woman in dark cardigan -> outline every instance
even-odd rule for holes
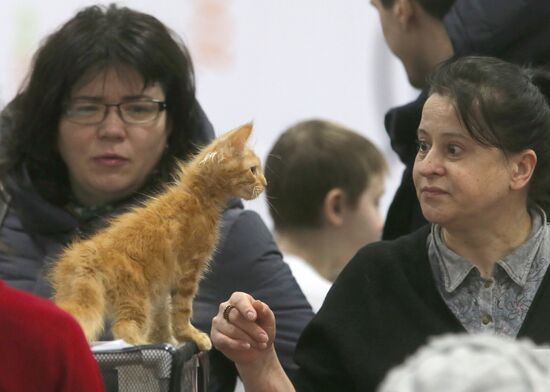
[[[277,362],[273,345],[275,319],[268,306],[243,293],[234,293],[228,301],[221,304],[219,313],[213,320],[212,339],[217,348],[234,360],[248,391],[373,391],[389,369],[398,364],[426,342],[428,337],[453,332],[484,333],[532,339],[536,343],[550,342],[549,316],[550,286],[547,270],[550,259],[550,232],[546,217],[550,202],[550,108],[541,89],[548,91],[548,81],[539,73],[489,57],[466,57],[443,64],[432,76],[429,95],[417,134],[418,146],[413,178],[424,216],[432,224],[398,240],[374,243],[360,250],[337,279],[320,311],[302,334],[295,356],[301,370],[293,387]]]

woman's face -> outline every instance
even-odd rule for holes
[[[127,197],[142,187],[159,161],[167,143],[168,132],[167,127],[166,111],[161,111],[156,119],[142,124],[127,124],[122,120],[116,107],[110,106],[104,120],[94,125],[79,125],[66,112],[60,119],[57,142],[58,150],[68,169],[70,183],[74,196],[84,205],[99,205]],[[109,68],[83,83],[77,83],[71,94],[71,101],[113,104],[130,101],[151,100],[165,101],[165,94],[158,83],[143,88],[143,78],[132,68]]]
[[[506,158],[501,150],[493,147],[482,146],[471,137],[460,121],[450,99],[434,93],[425,103],[418,132],[419,150],[414,164],[413,177],[418,198],[424,215],[428,221],[440,224],[445,227],[473,227],[492,220],[513,208],[518,199],[511,196],[512,161]]]

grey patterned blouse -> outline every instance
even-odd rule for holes
[[[447,247],[441,235],[441,226],[433,225],[427,241],[429,259],[438,290],[449,308],[469,333],[484,332],[515,337],[518,333],[529,308],[548,267],[550,258],[550,234],[545,213],[541,210],[530,210],[533,221],[531,234],[525,242],[510,254],[498,261],[491,279],[482,278],[477,268],[465,259],[455,253]]]

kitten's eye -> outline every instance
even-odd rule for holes
[[[257,166],[252,166],[250,169],[250,170],[253,175],[256,175],[257,171]]]

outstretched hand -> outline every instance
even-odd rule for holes
[[[273,344],[275,335],[275,317],[270,308],[264,303],[245,293],[236,292],[231,295],[230,300],[220,304],[218,314],[212,319],[211,339],[215,347],[238,365],[246,365],[267,357],[274,352]]]

